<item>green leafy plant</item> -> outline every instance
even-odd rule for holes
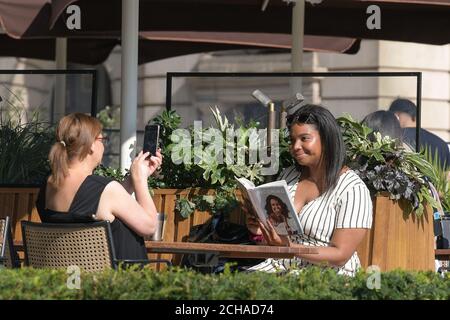
[[[149,122],[160,125],[161,129],[160,136],[160,140],[162,152],[164,159],[160,174],[158,176],[149,178],[149,187],[154,188],[172,188],[183,189],[195,186],[199,186],[204,182],[201,178],[201,168],[175,164],[171,159],[173,144],[171,140],[171,136],[174,131],[178,129],[181,123],[181,118],[175,111],[169,110],[164,110],[162,113]]]
[[[280,130],[279,141],[279,145],[280,159],[279,157],[280,166],[279,173],[284,169],[289,167],[295,164],[295,160],[292,156],[290,152],[290,141],[289,130],[286,128],[282,130]]]
[[[50,172],[48,157],[49,150],[54,142],[54,129],[47,123],[40,121],[37,113],[33,114],[28,122],[23,122],[20,110],[16,109],[14,113],[10,111],[6,113],[1,110],[0,115],[0,184],[41,184]]]
[[[180,116],[173,111],[165,111],[150,122],[158,124],[162,127],[161,141],[163,146],[162,151],[165,160],[162,165],[161,174],[149,180],[149,186],[155,188],[173,188],[182,189],[197,187],[216,190],[215,195],[198,195],[190,199],[182,198],[177,200],[175,209],[182,217],[186,217],[193,213],[196,209],[209,211],[213,214],[226,214],[232,211],[238,204],[234,191],[236,187],[235,177],[245,177],[257,183],[263,182],[261,171],[262,166],[260,163],[250,164],[246,162],[239,162],[237,158],[237,152],[234,152],[234,158],[225,161],[225,154],[220,154],[224,157],[224,161],[218,161],[218,155],[212,153],[207,147],[207,141],[212,141],[211,132],[219,133],[223,140],[221,151],[228,147],[233,148],[237,145],[241,146],[244,153],[248,159],[249,148],[247,142],[249,137],[250,129],[256,129],[258,124],[253,122],[246,125],[238,120],[238,128],[234,127],[225,116],[221,115],[218,107],[211,109],[217,126],[200,130],[190,127],[188,136],[191,142],[191,146],[195,145],[196,138],[202,142],[198,149],[192,148],[177,154],[180,159],[184,159],[183,163],[176,163],[172,161],[176,144],[172,141],[175,130],[179,129],[181,122]],[[235,128],[240,134],[232,141],[227,140],[227,132],[234,132]]]
[[[426,176],[429,177],[434,186],[437,190],[440,202],[444,211],[445,212],[450,213],[450,180],[448,176],[449,172],[442,166],[436,150],[436,151],[433,157],[430,149],[425,149],[421,151],[431,166],[424,168]]]
[[[443,277],[433,272],[418,272],[392,271],[379,274],[382,280],[379,288],[370,289],[367,284],[373,279],[373,273],[359,272],[354,278],[338,275],[334,270],[310,267],[297,274],[291,274],[283,276],[261,272],[248,273],[244,272],[231,272],[229,267],[221,274],[203,274],[177,268],[156,272],[147,268],[140,270],[111,270],[99,273],[81,273],[80,290],[69,289],[67,285],[67,274],[65,269],[56,270],[27,268],[17,269],[3,269],[0,273],[0,300],[46,300],[50,299],[67,300],[182,300],[256,300],[264,301],[279,300],[317,300],[321,299],[346,300],[450,300],[450,273],[446,273]]]
[[[372,133],[373,130],[354,120],[349,116],[339,117],[338,121],[343,130],[343,135],[346,148],[347,165],[355,171],[362,179],[366,184],[373,195],[383,192],[387,192],[392,200],[405,200],[406,205],[409,213],[413,212],[418,216],[422,216],[424,209],[424,203],[428,203],[435,207],[436,202],[431,195],[429,190],[429,186],[425,179],[428,173],[432,168],[429,162],[420,154],[412,152],[407,152],[403,148],[398,146],[398,141],[389,137],[382,137],[379,132]]]
[[[120,107],[118,106],[106,106],[105,108],[100,111],[97,115],[97,119],[101,122],[104,128],[119,128],[120,122]]]
[[[121,171],[120,169],[110,168],[112,167],[107,167],[101,164],[94,170],[94,174],[100,176],[113,178],[115,180],[121,182],[124,180],[125,176]]]

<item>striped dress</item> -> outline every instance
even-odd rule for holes
[[[363,228],[370,229],[372,225],[372,203],[369,191],[364,183],[354,171],[349,170],[340,175],[337,185],[334,189],[323,194],[317,198],[304,205],[299,214],[300,223],[305,233],[301,235],[290,236],[291,242],[311,246],[329,246],[335,229],[348,228]],[[272,272],[287,271],[292,268],[299,269],[313,264],[299,258],[293,259],[268,259],[261,263],[248,269],[248,271],[261,271]],[[283,171],[280,175],[279,180],[286,180],[293,202],[296,191],[300,173],[295,166],[291,166]],[[343,267],[339,268],[335,268],[339,274],[343,274],[353,276],[360,266],[360,262],[356,251]]]

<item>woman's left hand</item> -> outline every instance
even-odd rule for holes
[[[261,222],[259,222],[259,225],[263,234],[265,240],[268,245],[277,246],[290,246],[290,242],[288,237],[286,236],[280,236],[276,231],[271,222],[270,223],[269,219],[266,220],[267,226],[265,225]]]

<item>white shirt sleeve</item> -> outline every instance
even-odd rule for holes
[[[336,228],[365,228],[369,229],[372,227],[373,213],[372,202],[369,190],[367,188],[363,183],[359,183],[351,187],[342,194],[338,200],[336,220]]]

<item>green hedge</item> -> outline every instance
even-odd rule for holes
[[[336,275],[334,271],[311,268],[297,275],[278,276],[273,274],[259,273],[232,273],[227,271],[219,275],[206,275],[179,269],[157,273],[151,270],[110,271],[96,274],[81,274],[81,289],[68,289],[66,283],[68,275],[64,270],[41,270],[25,268],[17,270],[0,269],[0,299],[215,299],[258,299],[265,300],[290,299],[450,299],[450,277],[448,273],[445,278],[433,272],[414,272],[395,271],[381,274],[380,289],[368,289],[367,284],[368,274],[360,273],[354,278]]]

